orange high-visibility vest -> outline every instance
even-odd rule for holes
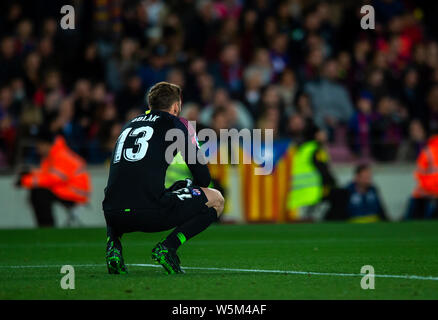
[[[414,175],[417,181],[417,186],[413,193],[413,198],[426,197],[438,197],[438,135],[433,135],[429,140],[426,147],[423,149],[417,159],[417,167],[415,171]]]
[[[53,192],[60,199],[83,204],[88,202],[91,190],[91,181],[89,175],[86,170],[86,165],[85,161],[68,147],[63,137],[57,136],[53,145],[49,152],[48,156],[42,160],[40,168],[31,171],[30,173],[23,176],[21,182],[25,188],[46,188]]]

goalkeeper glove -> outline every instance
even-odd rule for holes
[[[188,178],[184,179],[186,180],[179,180],[173,183],[166,191],[171,192],[184,188],[186,188],[192,186],[192,180]]]

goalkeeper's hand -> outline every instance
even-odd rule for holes
[[[188,178],[184,179],[186,180],[179,180],[173,183],[166,191],[171,192],[184,188],[186,188],[190,186],[192,186],[192,180]]]

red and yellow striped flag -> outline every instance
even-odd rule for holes
[[[247,222],[279,222],[292,221],[296,220],[296,211],[286,212],[286,203],[287,197],[290,187],[290,183],[293,154],[295,149],[291,145],[274,166],[273,172],[269,175],[255,175],[255,169],[259,166],[253,163],[249,164],[239,164],[241,179],[241,191],[243,203],[243,207],[245,218]]]

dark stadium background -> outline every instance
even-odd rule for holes
[[[134,113],[145,108],[144,96],[147,88],[157,81],[168,80],[181,85],[184,89],[183,102],[195,106],[204,125],[214,127],[273,127],[277,137],[291,137],[291,124],[288,118],[295,114],[308,117],[306,108],[312,104],[312,97],[305,94],[310,82],[318,80],[324,69],[349,93],[344,114],[333,114],[332,119],[320,119],[317,109],[313,111],[317,124],[327,130],[329,143],[336,154],[333,161],[350,161],[365,156],[368,148],[373,159],[385,161],[414,161],[429,131],[437,126],[438,102],[438,56],[436,6],[435,1],[268,1],[264,0],[252,1],[130,1],[2,1],[0,20],[1,53],[0,62],[0,122],[0,166],[4,171],[34,160],[32,150],[28,150],[36,126],[41,124],[64,133],[70,146],[92,164],[102,164],[107,160],[122,123]],[[362,97],[372,104],[369,137],[358,137],[355,119]],[[226,123],[212,123],[211,113],[201,113],[207,108],[215,108],[219,104],[231,104],[238,114],[237,119],[227,118]],[[365,4],[374,4],[376,11],[376,30],[361,30],[359,22],[359,8]],[[76,30],[62,30],[59,26],[61,5],[72,4],[76,10]],[[348,139],[342,139],[338,132],[352,131]],[[391,114],[388,121],[380,121],[384,112]],[[266,121],[271,112],[274,121]],[[404,153],[396,153],[402,146]]]

